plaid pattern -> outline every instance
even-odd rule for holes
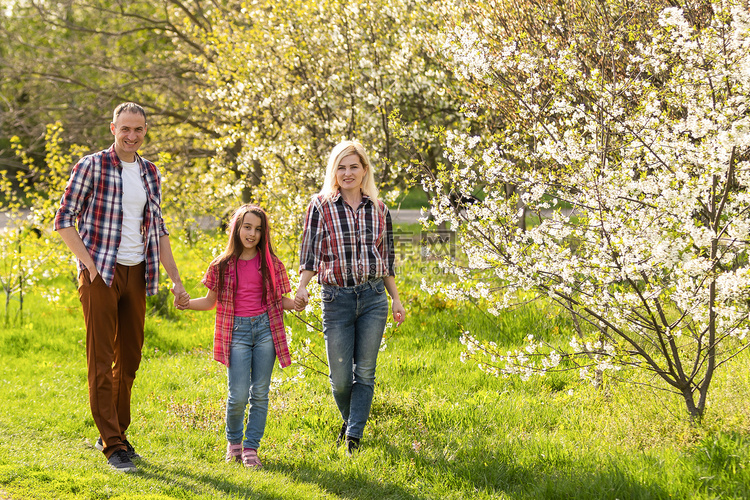
[[[81,158],[73,168],[54,221],[55,230],[76,226],[83,242],[93,259],[97,270],[108,287],[114,280],[117,254],[121,239],[122,223],[122,191],[121,164],[113,145],[109,149]],[[136,154],[136,160],[140,166],[143,183],[147,196],[147,203],[144,212],[143,229],[145,247],[146,275],[146,290],[148,295],[155,295],[158,290],[159,266],[159,238],[168,234],[161,213],[161,191],[159,171],[155,165]],[[84,268],[83,263],[78,261],[79,274]]]
[[[218,265],[211,263],[202,281],[206,287],[217,292],[216,316],[213,353],[215,360],[229,367],[229,356],[232,338],[232,331],[234,323],[234,302],[236,286],[236,258],[232,257],[225,271],[223,289],[217,291],[219,278]],[[267,311],[276,353],[281,367],[285,368],[291,364],[291,358],[288,347],[283,319],[282,295],[291,291],[287,273],[283,264],[278,258],[273,257],[276,285],[275,293],[267,289],[267,295],[270,301]]]
[[[378,207],[365,195],[356,212],[345,202],[339,193],[327,200],[320,195],[314,196],[307,209],[300,253],[300,271],[305,270],[318,272],[318,283],[346,287],[356,286],[370,280],[386,276],[395,276],[394,264],[395,256],[390,213],[384,203],[378,200]]]

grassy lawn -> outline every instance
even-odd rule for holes
[[[537,305],[491,318],[476,307],[421,292],[419,282],[437,270],[418,259],[403,263],[399,286],[407,311],[407,322],[388,333],[387,348],[380,354],[375,399],[360,453],[351,459],[333,445],[340,425],[326,377],[311,370],[300,380],[294,365],[273,375],[286,382],[273,386],[266,433],[259,452],[266,469],[257,472],[223,462],[226,377],[224,367],[210,359],[214,313],[166,311],[148,316],[143,361],[134,387],[133,418],[129,438],[142,456],[135,475],[113,472],[93,445],[98,435],[88,410],[82,313],[72,281],[67,275],[55,278],[64,295],[53,305],[35,293],[25,296],[26,321],[0,329],[0,499],[133,498],[389,499],[686,498],[747,498],[750,494],[750,358],[746,353],[718,373],[711,390],[708,414],[699,426],[688,423],[680,401],[644,388],[619,383],[599,390],[578,383],[575,374],[553,375],[528,382],[486,376],[473,364],[460,362],[460,332],[465,329],[513,348],[527,334],[556,329],[565,337],[566,320]],[[199,281],[205,266],[205,254],[173,242],[181,269],[193,297],[204,294]],[[306,333],[305,325],[289,314],[286,321],[293,331],[293,347]],[[314,349],[322,353],[322,339],[313,331]],[[293,275],[294,258],[290,251],[284,259]]]

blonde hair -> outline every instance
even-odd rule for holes
[[[337,169],[342,159],[347,156],[354,154],[358,155],[365,171],[365,175],[361,187],[363,194],[368,196],[377,206],[379,191],[376,185],[374,177],[373,169],[368,156],[363,147],[359,142],[346,140],[341,142],[334,147],[329,155],[324,183],[319,195],[325,198],[330,198],[336,195],[340,187],[337,181],[336,175]]]

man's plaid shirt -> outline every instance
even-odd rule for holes
[[[96,269],[107,286],[111,286],[114,279],[117,254],[121,240],[123,215],[121,164],[113,145],[109,149],[83,157],[74,166],[54,221],[55,230],[76,226],[83,242],[95,263]],[[167,234],[161,211],[161,192],[159,171],[155,165],[136,154],[136,160],[139,164],[147,199],[143,220],[144,250],[146,265],[146,289],[149,296],[158,292],[159,265],[159,238]],[[78,267],[79,274],[85,267],[79,260]]]

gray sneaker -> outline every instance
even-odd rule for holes
[[[128,456],[131,460],[136,460],[141,459],[141,456],[136,452],[134,448],[126,438],[124,441],[126,448],[126,452]],[[104,446],[103,445],[103,441],[100,436],[95,443],[95,448],[100,451],[103,451]]]
[[[110,456],[108,460],[108,464],[118,472],[136,472],[136,467],[129,458],[125,450],[118,449]]]
[[[141,459],[141,456],[136,452],[134,448],[126,438],[124,441],[123,441],[126,447],[126,452],[128,456],[131,460],[136,460]]]

